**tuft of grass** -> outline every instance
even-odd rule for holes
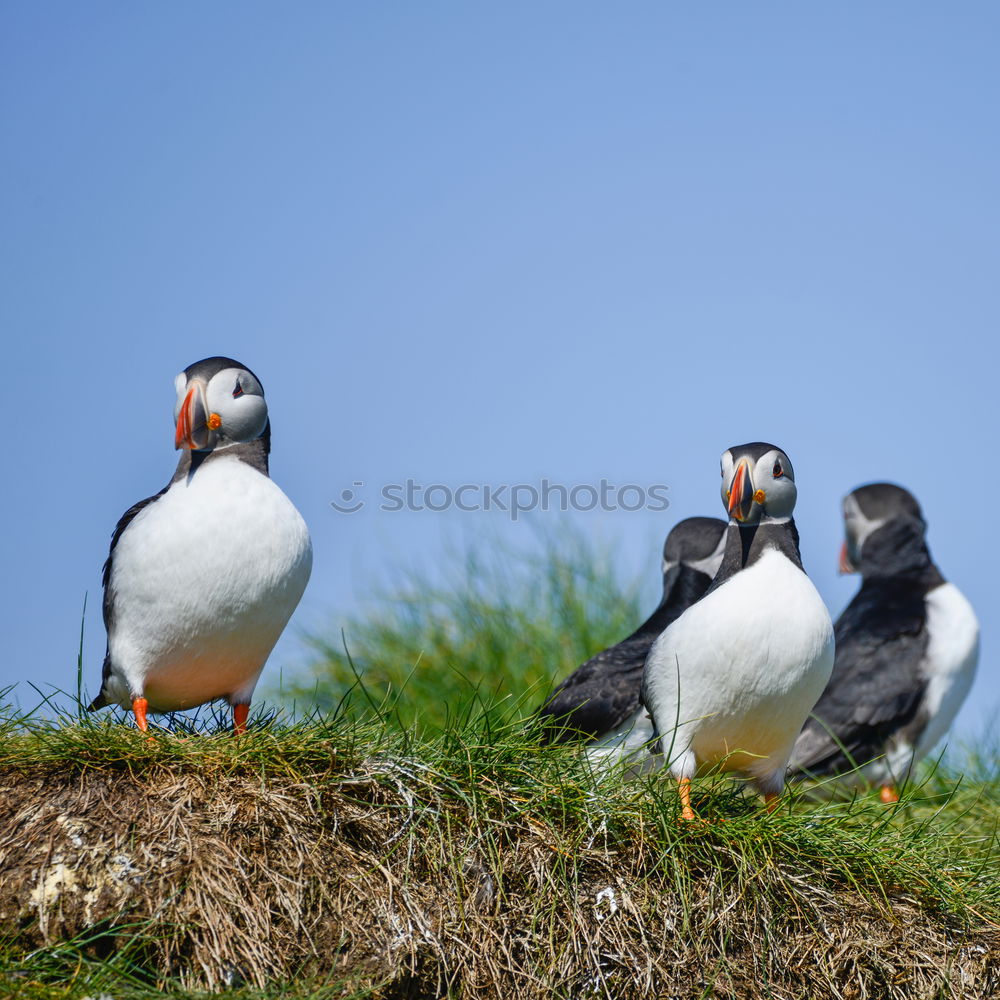
[[[408,573],[398,585],[377,595],[372,614],[352,617],[332,634],[310,637],[316,656],[304,672],[284,681],[278,695],[297,704],[360,715],[374,711],[387,722],[407,731],[420,726],[440,728],[468,712],[488,704],[503,714],[527,716],[544,701],[556,682],[590,656],[630,633],[652,609],[640,607],[638,584],[624,584],[613,571],[612,552],[595,544],[578,530],[567,529],[557,535],[542,536],[537,550],[525,553],[485,544],[445,560],[443,583],[424,572]]]

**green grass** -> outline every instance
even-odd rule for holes
[[[508,714],[529,715],[544,699],[556,681],[588,657],[628,634],[653,609],[640,606],[638,584],[622,582],[612,570],[612,552],[594,544],[578,531],[566,530],[554,536],[541,536],[537,550],[520,554],[490,543],[444,557],[443,579],[415,571],[375,595],[371,602],[374,612],[337,622],[328,633],[309,638],[315,654],[306,671],[285,680],[272,696],[308,709],[339,710],[356,718],[374,710],[389,724],[409,731],[416,727],[439,728],[487,704]]]
[[[651,982],[665,995],[753,998],[850,996],[979,998],[993,995],[988,960],[975,957],[1000,946],[1000,750],[987,738],[926,765],[895,806],[883,807],[875,794],[817,803],[794,789],[771,815],[739,783],[715,778],[695,783],[694,807],[705,822],[682,823],[673,783],[655,776],[629,781],[616,772],[595,774],[573,746],[542,746],[529,720],[554,678],[629,631],[646,611],[601,569],[611,560],[576,537],[512,567],[507,556],[464,558],[449,587],[412,577],[374,616],[345,625],[350,657],[331,641],[317,641],[316,679],[289,687],[297,713],[258,706],[246,738],[232,739],[225,711],[171,720],[149,740],[112,718],[46,703],[43,711],[0,710],[0,994],[18,997],[202,997],[207,983],[236,998],[460,996],[505,997],[646,996]],[[122,851],[146,874],[134,898],[109,897],[89,923],[80,919],[69,896],[54,909],[47,941],[23,905],[54,858],[70,859],[90,878]],[[74,855],[64,819],[81,824],[83,847]]]
[[[694,805],[707,823],[681,823],[671,782],[593,775],[579,755],[564,747],[540,747],[525,728],[488,711],[419,739],[381,721],[323,717],[288,724],[272,718],[239,741],[220,733],[159,733],[150,741],[125,726],[91,720],[34,721],[9,713],[4,719],[0,774],[48,774],[73,787],[109,777],[111,787],[143,788],[191,774],[210,779],[209,789],[247,781],[275,790],[308,787],[331,799],[333,811],[362,802],[371,828],[360,835],[366,852],[400,881],[423,884],[442,877],[450,886],[465,886],[472,870],[488,872],[502,907],[551,938],[551,948],[563,950],[574,932],[557,898],[593,898],[593,886],[606,883],[630,893],[647,920],[654,920],[658,900],[669,897],[691,948],[714,951],[705,908],[729,911],[744,904],[778,924],[798,910],[818,926],[830,922],[824,900],[864,907],[870,932],[874,913],[892,922],[902,900],[952,936],[1000,924],[999,777],[996,754],[983,752],[967,775],[939,765],[906,791],[898,806],[886,808],[874,796],[817,804],[793,793],[775,814],[764,813],[756,797],[723,780],[699,782]],[[201,995],[159,972],[152,957],[171,924],[139,912],[118,926],[86,928],[74,937],[27,953],[16,933],[0,946],[0,979],[15,996],[83,996],[106,990],[116,997],[144,996],[156,989],[178,997]],[[266,993],[240,988],[233,996],[396,996],[361,976],[344,974],[335,986],[309,979],[283,986],[273,977]],[[539,889],[525,871],[532,863],[544,866],[543,883],[559,885],[559,894],[524,899]],[[764,933],[757,924],[730,933]]]

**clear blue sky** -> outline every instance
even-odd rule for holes
[[[1000,140],[1000,8],[995,5],[551,3],[8,3],[0,7],[0,100],[5,446],[1,679],[72,687],[83,593],[91,593],[85,652],[92,693],[101,668],[100,573],[112,528],[125,507],[160,488],[172,473],[173,376],[188,363],[217,352],[241,358],[263,379],[274,423],[273,475],[302,511],[314,533],[315,573],[303,604],[265,673],[265,684],[306,657],[296,629],[339,626],[392,566],[433,564],[449,539],[488,536],[530,542],[532,527],[489,514],[336,514],[328,504],[354,482],[599,482],[669,483],[671,511],[575,515],[580,527],[617,544],[624,572],[644,575],[653,601],[660,539],[677,517],[718,513],[718,456],[726,446],[762,438],[784,446],[795,464],[805,565],[836,615],[857,584],[835,577],[840,495],[863,481],[886,478],[908,485],[924,504],[936,561],[973,601],[983,623],[983,655],[975,691],[959,720],[959,735],[980,732],[1000,704],[995,631],[998,477],[996,434]]]

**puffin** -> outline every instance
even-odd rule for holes
[[[681,521],[672,528],[664,543],[662,559],[662,599],[652,615],[624,640],[589,659],[562,681],[538,713],[546,736],[552,742],[561,743],[579,739],[599,748],[627,744],[626,749],[632,749],[632,728],[621,732],[621,727],[639,711],[642,672],[649,649],[660,633],[706,592],[722,561],[726,523],[718,518],[692,517]]]
[[[833,628],[829,613],[802,565],[793,513],[797,492],[792,464],[784,451],[770,443],[754,442],[728,449],[722,456],[722,498],[729,516],[721,567],[705,596],[686,611],[653,642],[644,667],[641,695],[652,721],[652,752],[677,781],[684,820],[696,819],[690,803],[690,781],[697,775],[711,769],[745,774],[763,795],[771,810],[784,787],[787,764],[800,729],[830,678],[834,657]]]
[[[876,785],[885,804],[898,801],[898,786],[907,779],[913,768],[945,734],[972,686],[979,655],[979,623],[970,603],[953,583],[946,581],[931,556],[926,540],[926,523],[918,501],[909,491],[893,483],[879,482],[858,487],[843,499],[845,537],[840,556],[841,573],[861,572],[861,587],[835,624],[836,654],[832,676],[797,740],[791,762],[794,778],[830,777],[835,785]]]
[[[232,706],[234,733],[245,733],[252,694],[267,658],[301,598],[311,573],[312,551],[308,528],[296,508],[269,476],[270,424],[262,384],[246,364],[216,355],[191,365],[175,378],[174,445],[182,453],[172,479],[160,492],[131,506],[117,523],[103,571],[103,616],[108,636],[100,692],[89,706],[90,712],[111,704],[132,710],[138,729],[148,732],[147,714],[187,709],[221,698]]]

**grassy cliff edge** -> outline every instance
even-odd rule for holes
[[[994,761],[980,760],[963,779],[940,768],[888,809],[870,795],[839,803],[816,803],[794,796],[773,815],[729,782],[702,782],[695,803],[707,823],[681,823],[670,782],[595,776],[572,749],[539,747],[531,732],[487,714],[418,740],[383,723],[331,718],[293,725],[263,724],[246,736],[158,733],[150,740],[113,723],[9,721],[0,752],[0,922],[6,983],[14,996],[80,996],[107,987],[120,996],[238,987],[245,995],[526,997],[994,997],[1000,989],[1000,848],[997,825],[1000,786]]]

